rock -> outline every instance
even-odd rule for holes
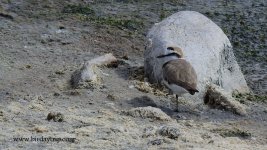
[[[31,130],[32,131],[36,131],[34,132],[41,133],[48,132],[48,129],[44,126],[38,126]]]
[[[158,133],[163,136],[165,136],[172,139],[177,139],[181,134],[179,130],[180,129],[175,128],[177,127],[167,126],[162,126],[158,129]]]
[[[224,128],[219,128],[211,130],[211,132],[218,133],[223,137],[238,137],[246,139],[248,139],[252,137],[252,134],[250,132],[237,128],[230,129]]]
[[[109,100],[114,101],[119,99],[116,95],[112,94],[108,94],[107,97]]]
[[[204,103],[208,105],[212,108],[224,109],[230,111],[231,111],[237,114],[241,115],[245,115],[247,114],[244,106],[233,98],[230,94],[226,92],[222,89],[219,87],[215,85],[211,85],[210,87],[209,85],[207,92],[204,97]]]
[[[101,78],[99,74],[100,74],[100,71],[98,67],[103,66],[107,66],[111,65],[111,66],[117,63],[117,59],[110,53],[102,56],[97,57],[85,62],[82,67],[74,72],[71,77],[71,81],[70,81],[73,88],[90,88],[95,86],[96,85],[100,85]]]
[[[168,47],[178,47],[183,50],[185,59],[191,63],[197,73],[198,79],[198,90],[201,92],[196,96],[190,97],[193,99],[201,99],[206,91],[206,86],[211,83],[217,84],[227,92],[232,92],[236,90],[242,93],[249,92],[249,89],[236,61],[230,41],[221,29],[212,21],[200,13],[193,11],[180,11],[163,20],[162,22],[155,24],[149,32],[147,38],[146,51],[145,49],[144,56],[145,60],[144,62],[145,76],[148,77],[150,82],[155,83],[160,83],[162,79],[161,75],[162,73],[162,65],[166,62],[176,58],[169,57],[162,61],[155,57],[166,53]],[[186,97],[189,97],[187,93]]]
[[[122,59],[127,60],[129,60],[129,57],[127,53],[124,53],[122,57]]]
[[[56,97],[60,96],[60,94],[56,92],[52,95]]]
[[[72,74],[71,79],[71,84],[73,88],[87,88],[91,87],[95,84],[99,83],[99,78],[97,74],[97,70],[95,66],[87,66],[85,63],[82,68],[78,70],[77,70]]]
[[[128,87],[129,89],[133,89],[134,87],[134,85],[129,85]]]
[[[82,94],[77,90],[69,90],[71,91],[67,91],[66,94],[72,96],[77,96]]]
[[[0,9],[0,17],[2,17],[12,20],[14,19],[14,15],[13,17],[11,14],[4,11],[1,11]]]
[[[155,127],[153,126],[148,126],[150,127],[146,127],[143,132],[142,138],[153,137],[155,136],[157,131]]]
[[[156,120],[165,121],[171,121],[171,118],[160,109],[159,108],[155,108],[150,106],[146,107],[140,107],[134,108],[128,111],[123,111],[124,114],[129,115],[133,117],[150,118],[156,121]]]
[[[149,141],[148,144],[148,145],[152,144],[150,145],[160,145],[166,142],[165,141],[164,139],[154,139],[156,140]]]
[[[62,122],[64,119],[64,115],[60,113],[50,112],[47,117],[48,122],[49,121],[53,119],[53,121],[58,122]]]

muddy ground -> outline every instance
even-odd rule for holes
[[[207,0],[174,1],[174,0],[158,1],[146,0],[142,1],[136,0],[101,0],[97,1],[89,0],[55,0],[0,0],[0,143],[0,149],[267,149],[267,102],[266,98],[267,88],[267,73],[266,28],[267,4],[264,0],[249,1]],[[199,11],[210,18],[223,29],[233,44],[235,55],[249,86],[254,94],[246,95],[234,95],[247,109],[247,116],[240,116],[224,110],[211,109],[200,101],[195,101],[180,99],[180,113],[173,111],[175,97],[140,89],[137,85],[142,83],[143,78],[132,77],[133,70],[143,65],[143,56],[145,36],[151,26],[173,13],[182,10],[190,10]],[[74,89],[70,87],[69,81],[72,73],[82,65],[84,61],[111,52],[121,61],[117,68],[102,67],[102,85],[98,87]],[[152,111],[147,105],[158,108],[168,115],[158,113],[159,117],[131,115],[126,111],[139,107],[147,107],[147,112]],[[75,138],[75,141],[36,141],[36,138]],[[55,115],[49,122],[46,116],[51,112],[61,113]],[[17,141],[13,138],[30,138],[31,141]],[[163,132],[164,127],[168,127],[168,133]]]

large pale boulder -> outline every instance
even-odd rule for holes
[[[221,29],[212,21],[200,13],[192,11],[182,11],[172,15],[161,22],[154,25],[148,34],[147,38],[148,38],[144,54],[145,62],[144,61],[145,74],[149,79],[150,82],[156,83],[160,83],[162,79],[162,65],[169,60],[174,58],[165,59],[155,58],[158,56],[166,53],[168,47],[180,47],[184,52],[185,59],[189,61],[195,69],[198,77],[198,88],[200,92],[195,96],[190,98],[200,98],[202,99],[208,85],[212,83],[218,85],[227,92],[232,92],[235,90],[241,92],[249,92],[249,89],[236,61],[230,41]]]

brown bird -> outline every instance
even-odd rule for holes
[[[163,64],[162,68],[163,74],[162,72],[163,79],[163,83],[167,88],[171,90],[173,94],[176,94],[177,104],[177,110],[178,108],[178,97],[182,95],[182,94],[189,93],[193,96],[196,92],[200,92],[197,89],[197,75],[194,69],[190,63],[183,58],[183,52],[180,48],[176,47],[169,47],[167,48],[168,52],[167,54],[158,56],[157,58],[176,57],[176,59],[171,60]]]

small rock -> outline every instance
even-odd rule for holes
[[[214,140],[211,140],[207,143],[211,144],[214,143]]]
[[[150,127],[148,127],[144,129],[143,133],[142,138],[152,137],[156,135],[156,128],[152,126]]]
[[[57,97],[61,95],[60,94],[56,92],[53,94],[53,95]]]
[[[45,110],[44,109],[43,104],[35,103],[37,102],[32,101],[29,105],[28,107],[31,109],[41,111]]]
[[[186,143],[190,142],[189,141],[186,137],[181,137],[181,141],[185,142]]]
[[[123,111],[124,114],[129,115],[133,117],[150,118],[154,120],[167,121],[173,120],[170,117],[160,109],[159,108],[155,108],[150,106],[146,107],[140,107],[134,108],[128,111]]]
[[[206,134],[202,134],[201,137],[203,139],[210,139],[211,137],[209,134],[205,133]]]
[[[41,133],[48,132],[48,130],[44,127],[36,127],[31,131],[36,131],[37,133]]]
[[[218,133],[223,137],[225,138],[226,137],[238,137],[246,139],[248,139],[252,137],[252,134],[250,132],[237,128],[230,129],[224,128],[219,128],[211,130],[211,132]]]
[[[185,122],[184,125],[188,127],[193,127],[193,125],[189,122]]]
[[[28,69],[31,69],[32,67],[32,66],[28,64],[29,65],[24,66]]]
[[[47,117],[48,122],[49,121],[53,119],[53,121],[58,122],[62,122],[64,119],[64,115],[60,113],[50,112]]]
[[[128,130],[123,127],[119,126],[116,126],[112,127],[109,129],[115,133],[119,133],[128,132],[126,131]]]
[[[118,97],[112,94],[108,94],[107,97],[108,99],[113,101],[118,99]]]
[[[48,122],[49,121],[54,118],[55,114],[56,113],[52,113],[50,112],[47,117]]]
[[[107,65],[108,68],[117,68],[119,66],[119,62],[117,61],[113,61],[115,62],[112,62],[108,64]]]
[[[0,16],[8,19],[13,20],[14,18],[15,17],[10,14],[6,12],[0,12]]]
[[[63,70],[58,70],[54,72],[56,73],[54,74],[60,75],[64,75],[65,74]]]
[[[150,144],[153,145],[160,145],[166,142],[165,141],[164,139],[155,139],[157,140],[153,140],[148,143],[149,146]]]
[[[126,53],[124,53],[122,57],[122,59],[127,60],[129,59],[128,54]]]
[[[258,139],[254,137],[251,137],[251,141],[252,140],[256,141]]]
[[[59,27],[60,30],[65,29],[65,27],[61,25]]]
[[[71,95],[74,96],[80,95],[80,92],[76,90],[72,91],[71,90],[69,94]]]
[[[181,134],[179,130],[180,129],[175,128],[177,127],[165,126],[163,126],[158,129],[158,133],[163,136],[165,136],[171,139],[177,139]]]
[[[184,116],[179,114],[177,115],[176,116],[177,120],[184,120],[188,119]]]
[[[129,85],[129,88],[132,89],[134,88],[134,85]]]

